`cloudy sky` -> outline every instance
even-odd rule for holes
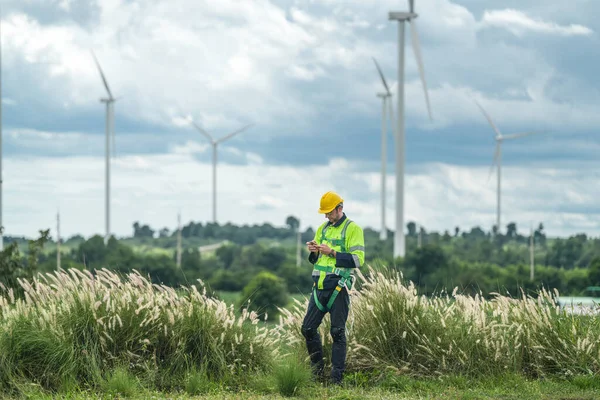
[[[107,95],[90,51],[94,50],[115,96],[124,96],[115,103],[116,152],[111,159],[111,231],[119,236],[131,235],[133,221],[174,229],[179,211],[184,222],[212,220],[211,145],[189,122],[194,121],[217,139],[250,123],[252,127],[218,146],[218,222],[239,224],[270,223],[281,226],[290,213],[301,219],[303,228],[319,224],[323,217],[316,212],[321,194],[334,189],[345,198],[347,214],[365,227],[380,228],[381,100],[375,96],[383,88],[371,57],[376,57],[391,87],[397,81],[397,22],[387,20],[389,11],[406,11],[404,0],[5,0],[1,3],[2,74],[3,222],[7,234],[33,236],[41,229],[55,227],[56,211],[60,210],[62,235],[104,233],[105,109],[99,98]],[[495,147],[494,132],[473,101],[481,103],[504,134],[534,131],[542,133],[504,142],[502,162],[502,227],[514,220],[522,233],[542,221],[550,237],[584,232],[597,237],[600,230],[599,173],[600,85],[595,74],[600,69],[598,2],[593,0],[446,0],[417,0],[418,28],[434,120],[429,119],[408,29],[406,45],[406,162],[405,217],[435,231],[478,226],[489,231],[496,220],[496,180],[490,172]],[[388,128],[387,226],[394,231],[394,137]]]

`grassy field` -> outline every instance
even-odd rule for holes
[[[230,304],[236,305],[239,300],[241,296],[241,292],[220,291],[216,291],[215,295],[216,294],[220,300],[224,301],[225,303]],[[290,293],[290,299],[289,303],[284,307],[288,308],[291,307],[295,304],[294,299],[298,300],[302,302],[304,301],[307,295],[310,295],[310,293],[306,294]]]
[[[220,293],[217,300],[198,286],[178,290],[153,284],[136,272],[123,277],[106,270],[91,271],[67,270],[43,275],[33,284],[23,281],[24,296],[0,296],[0,395],[24,398],[125,398],[214,399],[290,397],[324,399],[600,399],[600,321],[593,315],[570,315],[556,306],[553,294],[543,290],[537,297],[512,298],[499,295],[491,299],[449,293],[431,298],[419,295],[414,285],[392,272],[371,272],[367,277],[359,273],[361,289],[352,292],[352,311],[347,326],[347,372],[341,388],[312,382],[301,325],[306,306],[292,303],[281,311],[281,319],[266,324],[254,312],[234,310],[239,293]],[[327,366],[332,344],[327,316],[320,329]]]
[[[115,387],[102,394],[86,391],[74,391],[61,394],[45,393],[32,386],[26,393],[25,398],[54,399],[110,399],[119,398],[142,399],[208,399],[212,400],[229,399],[282,399],[292,397],[300,399],[346,400],[355,399],[454,399],[473,400],[477,399],[528,400],[540,399],[549,400],[590,400],[600,398],[600,381],[594,377],[581,377],[570,380],[529,380],[517,375],[507,375],[486,379],[472,380],[459,376],[444,377],[437,379],[413,379],[404,377],[381,380],[362,374],[352,374],[346,378],[344,385],[336,387],[313,384],[306,385],[290,396],[282,396],[278,391],[277,384],[265,377],[259,377],[252,388],[234,391],[223,388],[215,388],[198,395],[191,395],[183,391],[161,392],[143,390],[137,386],[129,387]]]

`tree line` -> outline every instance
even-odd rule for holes
[[[493,228],[487,232],[477,226],[465,231],[457,227],[451,232],[430,232],[409,221],[406,236],[407,257],[394,259],[392,255],[394,232],[389,231],[387,240],[381,241],[377,230],[365,228],[366,263],[376,268],[391,268],[402,272],[404,276],[417,284],[423,293],[429,294],[457,286],[463,292],[488,294],[494,292],[509,293],[518,297],[521,289],[534,291],[540,287],[557,288],[562,294],[585,294],[587,286],[600,285],[600,240],[583,234],[574,235],[567,238],[547,238],[543,224],[539,224],[533,233],[535,264],[534,279],[530,281],[530,235],[519,234],[516,223],[508,223],[504,234]],[[177,230],[164,229],[156,230],[145,224],[133,223],[133,236],[119,239],[112,237],[106,242],[98,235],[86,239],[76,234],[64,242],[61,254],[61,268],[93,269],[105,268],[125,274],[134,269],[148,275],[155,282],[172,286],[189,285],[200,279],[213,291],[241,291],[256,276],[262,272],[272,273],[283,281],[288,292],[308,293],[312,284],[306,250],[302,245],[302,264],[297,268],[295,257],[298,220],[290,215],[281,228],[269,224],[243,225],[191,222],[181,228],[183,246],[181,268],[176,263]],[[40,231],[40,237],[34,240],[6,237],[7,246],[0,254],[0,282],[7,287],[17,287],[17,278],[28,278],[39,272],[49,272],[56,269],[56,244],[47,231]],[[200,252],[201,245],[223,241],[229,243],[209,253]],[[308,228],[301,233],[302,244],[314,237],[314,229]]]

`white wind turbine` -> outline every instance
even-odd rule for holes
[[[495,136],[496,145],[494,157],[490,172],[490,176],[493,171],[494,164],[497,164],[497,212],[496,220],[497,233],[501,232],[501,172],[502,148],[502,144],[504,140],[514,139],[534,134],[537,132],[530,132],[513,134],[503,135],[499,130],[489,115],[477,101],[475,102],[493,129],[496,135]]]
[[[389,115],[390,123],[393,123],[392,100],[391,101],[392,94],[386,81],[382,71],[374,57],[373,59],[386,92],[381,92],[377,93],[377,97],[382,98],[382,116],[381,149],[381,225],[380,240],[387,240],[387,233],[385,212],[386,206],[386,174],[387,152],[387,118],[386,114],[389,104]]]
[[[177,267],[181,269],[182,252],[182,248],[181,221],[181,213],[178,213],[178,225],[177,238],[177,242],[176,261]]]
[[[110,142],[112,136],[113,152],[115,152],[114,111],[114,102],[118,100],[118,98],[114,98],[110,89],[107,81],[98,61],[93,51],[92,50],[92,55],[101,76],[104,85],[108,95],[108,97],[99,99],[100,101],[106,104],[106,129],[105,160],[106,164],[105,181],[105,227],[106,231],[104,240],[106,244],[110,236]]]
[[[57,245],[57,270],[61,270],[61,247],[60,226],[60,215],[58,210],[57,212],[56,220],[57,222],[57,237],[56,241]]]
[[[217,222],[216,213],[216,179],[217,157],[217,146],[221,143],[225,141],[242,132],[252,126],[254,124],[249,124],[240,129],[233,132],[215,141],[211,135],[198,125],[195,122],[191,121],[195,128],[201,132],[210,142],[213,152],[212,156],[213,172],[213,222],[216,223]]]
[[[0,34],[0,250],[1,252],[4,248],[3,244],[4,240],[4,229],[2,217],[3,208],[2,203],[2,190],[3,186],[2,169],[2,100],[2,89],[1,91],[2,79],[1,75],[2,69],[2,60],[1,53],[2,55],[1,40],[1,32]],[[0,16],[0,22],[1,20],[1,14]]]
[[[424,66],[421,54],[420,44],[415,19],[419,16],[414,11],[414,0],[409,0],[409,12],[389,12],[388,20],[398,20],[398,50],[399,54],[398,73],[397,118],[396,141],[395,145],[396,161],[396,218],[393,257],[405,256],[404,211],[404,178],[405,156],[405,132],[404,109],[404,54],[405,22],[410,22],[412,45],[419,71],[421,81],[423,86],[429,117],[432,120],[431,108],[425,79]]]

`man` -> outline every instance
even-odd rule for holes
[[[349,311],[350,301],[348,290],[352,287],[353,280],[352,271],[364,264],[364,241],[363,230],[354,222],[348,219],[343,211],[343,200],[337,193],[330,191],[321,196],[319,213],[324,214],[328,221],[322,224],[315,233],[314,240],[306,243],[310,253],[309,260],[314,266],[312,274],[314,282],[313,291],[302,326],[302,333],[306,340],[307,349],[310,356],[313,373],[316,377],[321,377],[324,371],[323,352],[321,339],[318,329],[326,313],[330,312],[331,324],[330,333],[333,339],[331,380],[335,384],[340,384],[345,370],[346,352],[346,344],[345,327]]]

